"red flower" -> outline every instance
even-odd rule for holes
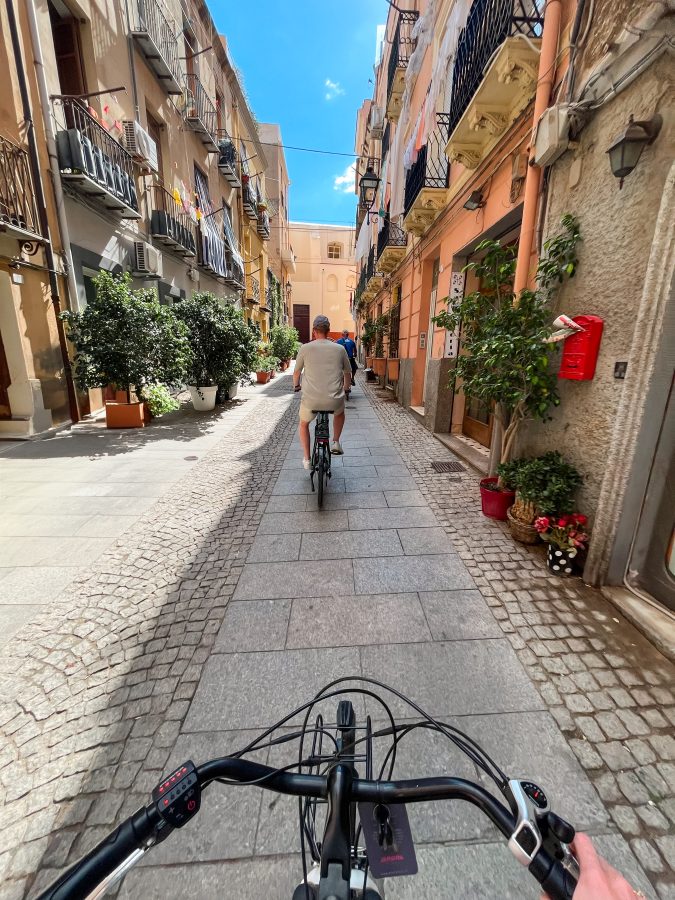
[[[567,526],[570,522],[570,517],[568,516],[563,516],[558,519],[556,524],[558,525],[556,526],[563,528]]]
[[[550,526],[550,520],[547,516],[543,516],[537,518],[534,523],[535,528],[540,534],[548,530]]]
[[[575,513],[572,518],[576,524],[581,525],[585,525],[588,520],[586,516],[582,514]]]

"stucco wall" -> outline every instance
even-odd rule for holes
[[[554,302],[558,311],[571,315],[592,314],[600,316],[605,324],[595,378],[585,382],[559,381],[561,404],[548,424],[528,424],[521,434],[518,451],[527,454],[558,448],[586,477],[579,495],[579,507],[592,516],[595,511],[609,447],[611,428],[625,382],[613,378],[614,362],[628,360],[633,334],[633,322],[642,291],[661,195],[672,157],[674,135],[672,94],[672,64],[664,57],[618,97],[598,111],[580,136],[578,150],[565,153],[552,170],[546,231],[547,235],[557,232],[561,216],[569,211],[578,217],[583,240],[579,247],[579,266],[577,276],[561,288]],[[656,142],[645,150],[636,170],[627,178],[622,191],[610,170],[606,151],[614,138],[626,127],[630,113],[637,119],[650,117],[657,109],[664,117],[664,126]]]

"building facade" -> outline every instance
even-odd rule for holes
[[[291,276],[292,290],[292,323],[298,331],[302,343],[311,341],[311,324],[316,315],[323,314],[329,318],[331,325],[330,336],[337,339],[346,328],[353,337],[355,328],[351,307],[355,284],[354,255],[354,228],[299,222],[290,222],[290,240],[295,252],[296,272]]]
[[[268,249],[270,284],[276,291],[276,302],[280,302],[280,312],[272,324],[288,324],[290,320],[290,310],[292,283],[290,278],[296,272],[295,257],[290,237],[289,200],[290,182],[285,157],[280,127],[276,124],[260,123],[258,127],[258,133],[268,161],[266,180],[268,201],[270,205],[270,211],[274,213]]]
[[[265,189],[266,156],[224,37],[219,35],[203,0],[135,0],[111,6],[101,0],[44,0],[25,3],[26,15],[33,22],[30,51],[39,102],[33,104],[33,116],[43,130],[49,153],[44,162],[58,191],[57,205],[73,309],[82,308],[94,289],[92,280],[100,270],[132,272],[134,286],[155,286],[160,300],[169,303],[202,290],[243,306],[249,321],[265,336],[270,326],[266,301],[270,221]],[[79,398],[84,412],[101,404],[101,391]]]
[[[517,247],[516,292],[532,285],[541,246],[558,228],[563,213],[576,215],[582,234],[577,277],[557,293],[551,314],[596,315],[605,323],[596,376],[589,381],[561,381],[561,404],[547,425],[528,423],[520,430],[520,456],[558,448],[585,476],[578,503],[591,519],[593,534],[585,576],[593,584],[637,585],[664,609],[675,609],[673,549],[672,442],[664,450],[664,437],[672,427],[673,332],[672,313],[672,152],[672,75],[672,22],[663,5],[607,4],[594,11],[568,0],[506,4],[492,0],[418,0],[390,8],[373,94],[357,112],[356,143],[360,178],[370,167],[380,179],[375,194],[359,198],[355,255],[358,273],[355,306],[359,334],[368,321],[385,336],[370,352],[375,369],[395,389],[399,401],[456,452],[486,474],[498,461],[499,433],[490,408],[448,388],[449,375],[461,350],[461,336],[435,327],[433,319],[453,299],[478,286],[463,268],[478,257],[480,243],[488,237]],[[606,152],[633,114],[636,121],[661,116],[661,132],[644,150],[639,166],[620,191]],[[669,499],[661,506],[667,472],[671,474]],[[616,456],[617,465],[608,469],[607,460]],[[657,486],[648,473],[661,473]]]

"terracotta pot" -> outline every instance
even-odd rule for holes
[[[258,384],[267,384],[270,379],[270,372],[257,372],[256,375]]]
[[[393,382],[398,381],[399,375],[399,370],[400,360],[397,358],[393,359],[387,359],[387,375],[388,381]]]
[[[366,356],[366,366],[367,368],[371,368],[373,367],[373,363],[374,357],[370,356]]]
[[[105,405],[106,413],[106,426],[109,428],[134,428],[143,427],[149,419],[146,419],[146,404],[139,402],[130,403],[122,402],[112,402],[108,401]]]
[[[383,357],[378,358],[374,358],[373,363],[373,370],[378,377],[382,377],[385,375],[387,360]]]
[[[493,477],[485,478],[480,481],[480,488],[482,511],[485,516],[497,519],[503,521],[507,520],[507,511],[514,501],[515,497],[515,492],[506,490],[495,490],[499,478]]]

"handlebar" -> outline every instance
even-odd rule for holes
[[[83,900],[137,851],[147,851],[174,830],[159,810],[166,799],[157,800],[156,795],[153,803],[138,810],[40,895],[39,900]],[[349,800],[388,804],[460,799],[478,807],[508,840],[513,834],[516,826],[514,814],[482,786],[466,780],[452,777],[435,777],[425,779],[390,781],[352,780],[349,786]],[[242,784],[253,784],[277,793],[309,798],[325,799],[328,795],[328,776],[282,772],[262,764],[239,758],[224,757],[216,759],[190,770],[193,785],[195,778],[200,790],[219,778]],[[571,900],[577,882],[553,851],[543,843],[528,869],[552,900]],[[161,787],[171,784],[170,778]]]

